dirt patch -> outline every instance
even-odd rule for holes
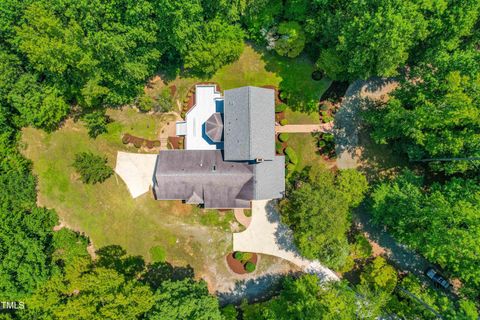
[[[238,260],[233,257],[235,253],[231,253],[226,256],[226,260],[228,265],[231,270],[232,271],[237,274],[244,274],[248,273],[245,269],[243,264]],[[252,253],[251,252],[252,256],[248,261],[253,263],[257,266],[258,256],[256,253]]]

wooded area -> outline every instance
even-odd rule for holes
[[[5,301],[24,300],[29,308],[15,313],[0,315],[2,319],[65,318],[86,319],[128,318],[151,319],[234,319],[237,312],[229,308],[221,310],[217,298],[208,294],[206,284],[192,279],[193,271],[164,263],[146,264],[141,257],[128,256],[120,247],[106,247],[97,252],[99,259],[93,262],[86,250],[88,239],[69,230],[53,231],[59,220],[54,210],[37,207],[36,180],[31,171],[31,163],[20,154],[18,144],[21,127],[31,126],[49,131],[56,130],[68,117],[85,120],[93,139],[106,128],[105,109],[131,104],[141,94],[147,79],[160,72],[168,78],[181,74],[205,77],[240,57],[245,40],[273,50],[279,55],[290,57],[307,54],[321,73],[333,80],[350,81],[372,77],[396,77],[401,83],[389,102],[371,107],[363,114],[375,143],[386,144],[411,161],[409,168],[390,180],[370,182],[370,191],[364,176],[355,171],[334,173],[322,168],[312,168],[295,177],[282,206],[283,219],[294,230],[296,243],[304,256],[316,258],[337,269],[343,268],[357,243],[349,243],[347,237],[351,222],[351,210],[366,199],[378,224],[386,226],[396,238],[444,269],[448,276],[458,278],[462,285],[457,302],[447,301],[409,276],[400,280],[385,261],[375,260],[366,265],[360,284],[351,289],[345,282],[321,288],[313,275],[286,280],[280,295],[267,302],[242,306],[244,319],[332,319],[361,317],[373,319],[382,314],[395,314],[407,317],[433,318],[432,314],[416,305],[393,289],[398,285],[415,292],[449,319],[476,319],[480,290],[480,160],[417,162],[423,159],[480,158],[480,2],[476,0],[455,1],[371,0],[356,1],[340,0],[110,0],[2,0],[0,4],[0,269],[0,297]],[[318,111],[318,104],[301,104],[301,111]]]

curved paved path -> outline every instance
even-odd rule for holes
[[[280,126],[275,126],[275,132],[278,133],[288,132],[289,133],[302,133],[325,132],[329,132],[333,130],[334,125],[333,121],[328,123],[318,124],[296,124]]]
[[[234,209],[234,215],[237,221],[244,226],[248,228],[250,224],[251,221],[251,217],[247,217],[244,212],[244,209],[239,208],[235,208],[237,209]]]
[[[280,257],[296,265],[306,272],[318,275],[321,280],[326,281],[339,280],[338,276],[331,270],[321,265],[319,261],[313,261],[305,259],[300,256],[294,244],[291,230],[280,222],[280,217],[273,202],[274,201],[262,200],[252,201],[252,219],[249,227],[243,232],[233,234],[233,251],[239,251],[252,252]]]

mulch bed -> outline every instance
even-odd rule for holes
[[[132,144],[137,148],[144,146],[149,149],[152,149],[156,147],[160,147],[161,143],[159,140],[149,140],[131,135],[127,133],[125,134],[124,134],[122,138],[122,142],[125,144]]]
[[[169,87],[170,93],[172,97],[174,97],[177,90],[177,87],[174,85],[173,85]]]
[[[237,260],[233,257],[234,251],[226,256],[226,260],[229,267],[234,273],[241,274],[246,274],[247,272],[241,262]],[[256,253],[252,253],[252,257],[249,261],[254,263],[256,265],[258,260],[258,256]]]
[[[169,138],[168,136],[168,141],[172,146],[173,149],[183,149],[184,141],[184,137],[174,136],[170,136]]]
[[[281,111],[283,112],[275,113],[275,120],[276,122],[280,122],[281,120],[285,119],[285,111]]]

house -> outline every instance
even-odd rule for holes
[[[208,208],[249,208],[252,200],[278,199],[283,197],[285,190],[285,158],[275,154],[275,121],[274,90],[249,86],[224,91],[223,98],[214,85],[196,85],[195,106],[186,115],[186,119],[176,124],[177,135],[185,136],[185,150],[171,150],[161,151],[157,157],[153,181],[153,189],[156,200],[182,200],[190,204],[198,204]]]

